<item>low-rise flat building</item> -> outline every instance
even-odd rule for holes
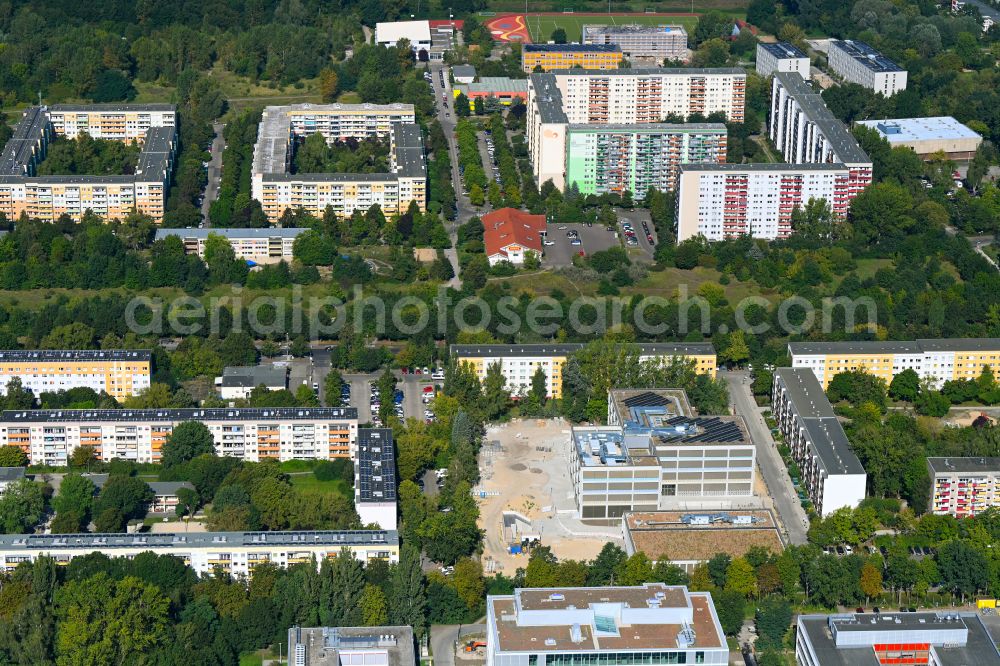
[[[153,493],[153,499],[146,509],[148,513],[174,513],[179,501],[179,490],[184,489],[194,491],[194,487],[189,481],[171,482],[147,481],[146,484]],[[108,480],[110,474],[96,473],[82,474],[95,485],[95,493],[99,493]]]
[[[687,587],[648,583],[642,586],[621,587],[516,589],[512,595],[488,595],[486,620],[487,666],[583,666],[589,664],[614,664],[620,666],[640,666],[644,664],[728,664],[729,651],[710,592],[689,592]]]
[[[454,65],[451,67],[452,77],[455,83],[469,84],[475,81],[477,75],[475,67],[471,65]]]
[[[186,421],[201,421],[212,433],[218,455],[233,456],[249,461],[307,459],[327,460],[352,457],[357,440],[358,418],[356,408],[241,408],[207,409],[84,410],[21,410],[0,412],[0,445],[18,446],[26,453],[33,464],[66,466],[73,451],[80,446],[92,447],[98,459],[106,461],[117,458],[143,463],[159,462],[163,445],[175,426]]]
[[[394,47],[402,39],[408,40],[411,48],[418,59],[425,61],[429,59],[432,43],[430,24],[427,20],[378,22],[375,31],[375,43],[387,47]]]
[[[23,388],[29,389],[37,397],[46,392],[57,392],[77,388],[89,388],[99,393],[104,392],[119,399],[136,395],[150,386],[152,367],[152,352],[147,350],[0,350],[0,392],[6,393],[8,383],[15,378],[20,379]]]
[[[499,345],[450,345],[450,356],[460,364],[468,362],[481,381],[485,379],[488,366],[498,363],[510,389],[514,395],[525,395],[530,387],[532,377],[538,367],[542,367],[547,379],[547,389],[549,397],[558,398],[562,396],[562,368],[570,354],[584,348],[582,343]],[[667,364],[673,359],[693,362],[697,373],[714,377],[716,370],[716,354],[712,343],[641,343],[635,345],[638,351],[638,361],[643,362],[656,359]]]
[[[883,379],[888,385],[897,374],[909,369],[914,370],[921,379],[928,382],[937,390],[948,380],[974,380],[981,374],[984,367],[989,366],[995,374],[1000,372],[1000,338],[943,338],[939,339],[919,339],[911,341],[848,341],[826,342],[790,342],[788,348],[792,368],[809,368],[825,389],[837,373],[859,370]]]
[[[289,663],[295,666],[417,666],[414,637],[412,627],[406,626],[332,627],[320,627],[308,628],[293,626],[288,630],[288,653]]]
[[[675,389],[615,390],[609,393],[609,411],[618,411],[619,415],[609,419],[610,426],[573,428],[570,435],[574,454],[570,462],[570,476],[574,486],[580,519],[603,520],[618,519],[630,512],[651,512],[676,507],[679,503],[712,500],[725,501],[752,495],[755,475],[755,450],[739,417],[719,416],[694,416],[683,390]]]
[[[578,44],[533,44],[522,44],[522,68],[525,73],[532,73],[538,66],[544,71],[570,69],[576,67],[588,70],[611,70],[618,69],[623,57],[622,49],[616,45]]]
[[[928,510],[939,515],[951,515],[957,517],[965,517],[977,515],[991,508],[1000,507],[1000,457],[928,457],[927,461],[930,479],[930,497]]]
[[[705,562],[721,552],[732,558],[742,557],[752,548],[763,548],[778,555],[784,547],[776,522],[770,511],[748,511],[702,512],[650,512],[628,513],[622,519],[626,551],[630,555],[641,551],[653,562],[668,561],[691,573],[697,565]]]
[[[772,401],[772,413],[801,473],[801,482],[818,514],[824,517],[843,507],[856,508],[865,497],[866,473],[852,449],[842,426],[815,375],[810,370],[795,368],[780,368],[775,371]]]
[[[225,400],[245,399],[249,397],[250,393],[260,385],[271,391],[276,391],[288,388],[288,367],[259,365],[255,366],[225,367],[221,377],[216,378],[216,384],[221,396]]]
[[[934,666],[995,666],[1000,664],[1000,657],[993,639],[979,616],[975,613],[944,612],[870,613],[824,615],[799,615],[796,624],[795,662],[801,666],[884,666],[890,664],[904,664]]]
[[[583,44],[617,45],[627,58],[654,58],[660,65],[664,60],[683,61],[688,60],[688,36],[683,26],[675,25],[584,25],[582,32]]]
[[[283,568],[295,564],[314,562],[318,568],[324,560],[335,558],[345,549],[360,561],[383,560],[392,563],[399,561],[399,537],[397,532],[381,530],[355,530],[349,531],[208,532],[160,533],[127,534],[115,533],[33,535],[23,534],[0,535],[0,569],[11,573],[21,562],[32,562],[43,556],[51,557],[59,566],[65,566],[76,557],[98,552],[111,557],[131,558],[144,552],[177,557],[200,575],[211,575],[218,569],[230,576],[249,576],[257,565],[267,563]]]
[[[970,161],[983,141],[983,137],[949,115],[940,117],[912,118],[855,121],[857,125],[862,125],[873,129],[893,147],[909,147],[924,160],[932,159],[935,155],[943,153],[947,159],[960,162]]]
[[[546,229],[546,217],[542,215],[534,215],[509,207],[492,211],[482,216],[484,231],[484,239],[485,253],[491,266],[504,261],[517,265],[523,264],[526,258],[531,255],[540,258],[543,250],[542,242]]]
[[[517,99],[527,102],[528,92],[528,81],[524,79],[513,79],[506,77],[482,77],[479,81],[456,85],[454,89],[454,95],[465,94],[469,101],[470,111],[475,111],[475,100],[493,98],[505,105],[510,105]]]
[[[397,492],[395,450],[391,428],[365,428],[358,431],[357,453],[355,457],[355,507],[363,526],[376,525],[382,529],[393,530],[397,529]]]
[[[194,254],[204,259],[205,246],[209,235],[217,235],[225,238],[233,249],[236,257],[257,264],[270,264],[282,261],[292,262],[294,242],[297,236],[308,229],[302,228],[287,228],[269,227],[267,228],[194,228],[174,229],[162,228],[156,230],[155,240],[161,240],[170,237],[179,237],[187,254]]]
[[[0,467],[0,495],[1,497],[10,485],[19,481],[25,478],[25,468],[21,467]]]
[[[266,107],[258,131],[254,152],[251,181],[252,197],[261,203],[263,210],[272,224],[277,222],[286,209],[302,209],[320,218],[329,205],[337,215],[348,216],[357,211],[366,211],[376,203],[386,215],[403,214],[414,201],[421,211],[425,210],[427,173],[421,131],[415,120],[413,104],[376,105],[372,104],[297,104]],[[316,133],[322,134],[328,143],[353,138],[388,137],[390,144],[389,172],[385,173],[355,174],[351,173],[291,174],[290,170],[296,142]]]
[[[888,97],[907,88],[907,71],[903,69],[866,43],[858,40],[834,40],[829,41],[828,62],[831,69],[847,81],[855,83]]]
[[[797,73],[805,80],[810,79],[810,60],[807,54],[789,42],[782,42],[772,43],[758,42],[756,49],[756,72],[762,76],[770,76],[776,72],[790,72]]]

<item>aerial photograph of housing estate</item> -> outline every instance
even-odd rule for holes
[[[1000,0],[88,0],[0,0],[0,665],[35,666],[889,666],[1000,666]]]

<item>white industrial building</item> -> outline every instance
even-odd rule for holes
[[[402,39],[408,40],[415,55],[419,58],[421,51],[429,55],[431,51],[432,41],[430,25],[427,20],[380,22],[376,23],[375,38],[376,43],[388,47],[393,47]]]
[[[925,160],[931,159],[939,153],[943,153],[947,159],[964,163],[972,159],[983,140],[982,136],[951,116],[911,118],[855,121],[857,125],[862,125],[875,130],[894,147],[909,147]]]
[[[776,72],[790,72],[799,74],[805,81],[810,79],[810,60],[807,54],[797,47],[788,42],[767,43],[759,42],[756,48],[756,72],[762,76],[770,76]]]
[[[855,83],[888,97],[907,88],[907,72],[865,42],[854,40],[834,40],[829,41],[828,62],[831,69],[847,81]]]
[[[689,592],[684,586],[668,586],[661,583],[648,583],[634,587],[553,588],[517,589],[510,595],[491,595],[487,597],[486,639],[487,647],[486,666],[582,666],[593,665],[638,666],[653,664],[700,664],[721,666],[729,662],[729,649],[710,592]]]
[[[810,370],[795,368],[780,368],[775,372],[772,400],[772,413],[799,468],[801,476],[800,480],[818,514],[824,517],[842,507],[856,508],[865,497],[866,473],[852,449],[842,426],[815,375]]]
[[[288,663],[293,666],[417,666],[413,627],[407,626],[329,627],[315,627],[309,628],[294,626],[288,630]]]
[[[799,615],[796,622],[795,641],[795,658],[798,666],[882,666],[893,664],[940,666],[1000,666],[1000,652],[981,618],[976,613],[960,613],[956,611],[906,613],[849,613],[829,615]]]

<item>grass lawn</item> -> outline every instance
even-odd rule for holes
[[[291,483],[296,489],[304,491],[317,491],[327,493],[336,493],[348,498],[353,498],[353,489],[342,479],[336,479],[329,481],[321,481],[314,476],[311,472],[304,474],[294,474],[289,477]]]
[[[604,24],[623,25],[628,24],[651,25],[682,25],[689,34],[694,30],[697,21],[697,17],[681,16],[653,16],[642,14],[606,14],[602,16],[565,14],[560,16],[544,16],[528,14],[528,28],[534,42],[543,43],[547,42],[556,28],[561,27],[566,31],[568,42],[581,42],[583,26],[589,24],[600,25]]]
[[[262,666],[263,662],[263,656],[260,652],[240,655],[239,660],[239,666]]]
[[[859,279],[864,280],[873,277],[878,270],[882,268],[890,268],[893,264],[892,260],[888,259],[860,259],[856,261],[857,265],[855,272]]]
[[[633,285],[622,290],[624,295],[636,293],[648,296],[677,299],[679,287],[686,286],[688,298],[696,296],[701,285],[707,282],[717,282],[721,274],[712,268],[697,267],[690,270],[672,268],[651,272],[642,280]],[[776,295],[769,291],[763,291],[753,282],[746,283],[740,282],[731,277],[729,285],[722,285],[727,299],[734,308],[741,299],[750,296],[761,296],[772,300]]]

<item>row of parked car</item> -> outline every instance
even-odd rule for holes
[[[625,239],[626,245],[632,247],[638,246],[637,236],[630,219],[623,218],[621,222]],[[654,242],[651,231],[647,222],[644,219],[641,223],[645,237],[651,246]]]

